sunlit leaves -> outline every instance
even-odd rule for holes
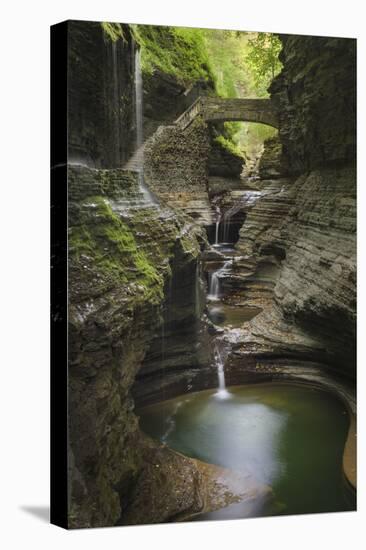
[[[248,52],[245,57],[246,62],[252,73],[256,84],[257,90],[259,96],[265,95],[268,87],[273,78],[280,72],[282,66],[278,57],[281,50],[281,43],[277,35],[270,33],[257,33],[256,37],[249,40],[248,45]]]

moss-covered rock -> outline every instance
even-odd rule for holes
[[[178,81],[187,86],[193,82],[202,78],[211,83],[214,90],[214,75],[210,63],[208,53],[205,42],[204,33],[199,29],[176,27],[170,27],[151,25],[133,25],[132,27],[134,36],[142,51],[142,67],[145,74],[152,74],[155,70],[159,70],[166,74],[173,75]]]
[[[113,525],[123,517],[123,510],[130,502],[129,495],[152,446],[141,435],[134,412],[131,389],[150,343],[161,323],[165,287],[172,276],[175,256],[180,249],[179,265],[183,270],[185,264],[195,265],[200,250],[196,231],[190,231],[185,218],[166,210],[141,204],[137,175],[121,170],[92,170],[87,168],[70,166],[68,173],[69,187],[69,369],[70,481],[71,489],[70,512],[70,527]],[[173,499],[171,513],[175,511]]]

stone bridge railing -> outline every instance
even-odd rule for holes
[[[253,99],[231,98],[216,98],[201,96],[174,122],[183,129],[187,128],[192,121],[197,117],[201,117],[206,122],[231,121],[254,122],[269,125],[278,128],[278,116],[277,111],[273,103],[270,99]]]
[[[174,123],[179,126],[183,129],[185,129],[197,116],[201,116],[203,111],[203,107],[204,97],[198,97],[182,114]]]

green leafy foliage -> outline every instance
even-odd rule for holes
[[[240,147],[233,142],[232,140],[227,138],[222,135],[220,135],[215,138],[215,142],[222,146],[225,149],[236,156],[243,157],[243,153]]]
[[[250,157],[256,156],[261,150],[265,140],[277,136],[278,130],[270,126],[258,123],[254,123],[241,123],[239,131],[235,134],[234,138],[238,144],[238,147],[246,153]]]
[[[126,43],[126,39],[124,35],[122,27],[120,23],[116,23],[102,22],[101,25],[104,32],[105,36],[113,42],[115,42],[120,39],[122,39]]]
[[[197,80],[202,79],[209,81],[214,89],[214,76],[206,46],[204,31],[199,29],[145,25],[132,25],[133,34],[141,49],[142,54],[141,59],[143,72],[151,74],[157,69],[176,77],[178,81],[187,86]]]
[[[280,39],[275,35],[264,33],[218,30],[205,30],[206,42],[209,55],[216,79],[216,89],[219,96],[226,97],[239,97],[248,98],[269,97],[267,89],[272,79],[272,75],[277,75],[281,67],[278,57],[281,47]],[[229,148],[228,143],[232,143],[236,151],[240,151],[250,156],[257,155],[263,144],[264,140],[275,135],[277,130],[262,124],[231,122],[226,122],[224,126],[223,139],[221,145]]]
[[[238,97],[247,98],[268,97],[267,89],[272,79],[282,69],[278,57],[282,45],[277,35],[264,33],[143,25],[131,25],[132,32],[142,51],[141,61],[143,73],[151,75],[156,69],[175,77],[177,81],[187,86],[201,79],[209,83],[213,94],[230,98]],[[231,149],[256,155],[260,149],[264,140],[274,135],[277,131],[267,126],[249,123],[229,122],[224,125],[221,145],[229,149],[231,142]]]
[[[282,65],[278,58],[278,56],[281,50],[281,43],[277,35],[270,33],[258,33],[255,37],[249,40],[248,45],[248,52],[245,57],[246,62],[251,71],[255,81],[258,95],[261,96],[266,94],[268,86],[275,76],[280,72]]]
[[[255,82],[251,73],[246,66],[245,57],[248,51],[248,44],[250,37],[256,33],[241,32],[222,30],[205,30],[206,45],[213,69],[215,73],[216,83],[216,90],[218,94],[223,97],[256,97]]]

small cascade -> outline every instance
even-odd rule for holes
[[[141,66],[141,53],[138,48],[135,53],[135,107],[136,129],[136,147],[134,157],[134,161],[136,164],[136,170],[138,173],[138,182],[140,191],[144,198],[145,202],[152,204],[156,204],[156,199],[149,190],[145,183],[144,176],[144,152],[143,129],[143,86]]]
[[[229,241],[229,236],[230,218],[230,214],[225,213],[224,217],[223,218],[223,242],[226,243]]]
[[[217,220],[215,226],[216,224],[215,237],[215,243],[217,246],[218,242],[219,228],[219,224],[220,224],[219,220]]]
[[[221,399],[225,399],[230,396],[230,392],[226,388],[225,377],[224,366],[224,362],[218,346],[215,346],[215,351],[214,355],[215,359],[215,363],[217,367],[218,381],[218,390],[215,395],[217,397]]]
[[[220,288],[220,277],[228,268],[232,264],[232,260],[227,260],[221,268],[217,270],[210,274],[209,279],[209,292],[207,298],[211,301],[215,301],[219,300]]]

